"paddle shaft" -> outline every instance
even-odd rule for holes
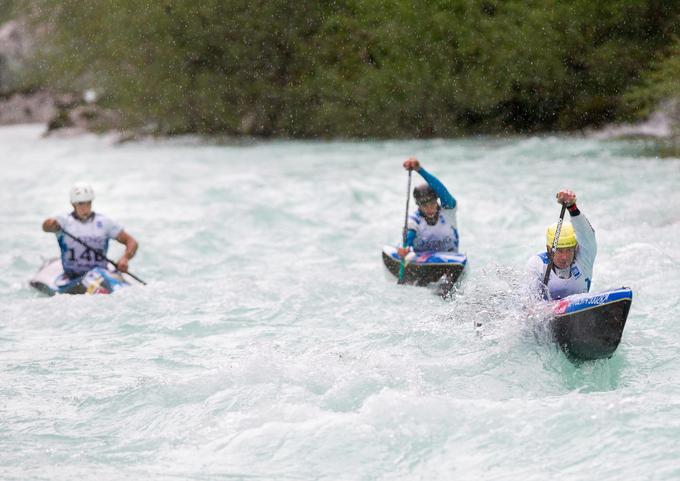
[[[98,252],[98,251],[87,244],[80,239],[63,229],[62,228],[62,232],[69,237],[82,245],[88,249],[94,252]],[[110,262],[118,271],[118,266],[116,262],[111,259],[107,257],[101,252],[99,252],[106,261]],[[133,274],[129,272],[125,273],[142,284],[146,286],[146,283],[138,277]]]
[[[554,265],[554,255],[557,249],[559,238],[564,217],[566,209],[566,204],[562,204],[560,215],[556,228],[556,230],[551,251],[549,254],[549,263],[544,276],[543,283],[547,292],[547,287],[551,271]]]
[[[408,171],[407,195],[404,225],[403,229],[402,240],[402,245],[404,248],[406,247],[408,230],[408,219],[410,196],[412,174],[412,170]],[[400,264],[398,284],[403,284],[404,282],[405,262],[405,258],[402,258]]]

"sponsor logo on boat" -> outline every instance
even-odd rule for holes
[[[594,306],[603,304],[610,300],[609,292],[592,296],[588,294],[585,294],[581,296],[569,299],[564,299],[559,301],[554,304],[553,309],[554,313],[558,315],[566,313],[568,311],[574,311],[586,306]]]
[[[560,300],[555,304],[553,309],[555,314],[561,314],[565,313],[570,303],[568,300]]]
[[[591,306],[600,305],[606,303],[609,299],[609,293],[605,293],[593,296],[585,295],[577,299],[567,300],[568,305],[574,310],[584,306]]]
[[[608,294],[601,294],[588,298],[587,298],[580,300],[579,304],[599,305],[604,303],[608,300],[609,296]]]

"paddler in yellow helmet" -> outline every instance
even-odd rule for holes
[[[531,288],[535,294],[546,297],[546,293],[552,299],[558,299],[574,294],[588,292],[592,281],[593,266],[597,251],[597,245],[594,230],[586,217],[576,205],[576,194],[570,190],[565,190],[557,192],[557,202],[566,206],[571,222],[565,220],[562,224],[556,251],[552,252],[553,245],[557,228],[557,223],[548,227],[546,233],[546,251],[536,254],[529,259],[528,266],[531,278]],[[546,270],[550,262],[551,255],[553,259],[553,265],[546,290],[543,284]]]

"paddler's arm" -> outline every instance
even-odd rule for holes
[[[404,258],[411,250],[414,241],[417,234],[415,230],[409,229],[407,233],[406,242],[405,246],[397,249],[400,257]]]
[[[444,185],[433,175],[420,166],[416,171],[421,175],[437,194],[440,200],[443,209],[454,209],[456,206],[456,200]]]
[[[118,270],[122,272],[127,272],[129,260],[133,258],[138,248],[138,244],[136,240],[130,235],[123,230],[121,230],[116,239],[119,242],[125,245],[126,247],[125,253],[120,258],[117,263]]]
[[[542,260],[538,255],[534,255],[528,260],[526,268],[527,272],[526,288],[530,297],[537,299],[546,299],[547,292],[543,283],[543,279],[546,267]]]
[[[558,203],[564,203],[567,207],[578,243],[578,251],[577,255],[592,268],[597,252],[597,245],[595,232],[587,218],[578,208],[576,202],[576,194],[569,190],[563,190],[557,193]]]
[[[594,263],[597,252],[597,245],[595,232],[587,218],[584,214],[580,212],[578,208],[574,208],[574,214],[570,209],[571,221],[578,243],[578,250],[577,255],[582,258],[584,262],[588,264],[592,267]],[[575,203],[573,207],[577,207]]]
[[[403,163],[403,167],[407,170],[414,170],[419,173],[428,184],[437,194],[440,200],[442,208],[447,209],[454,209],[456,206],[456,200],[442,183],[433,175],[424,169],[416,157],[410,157]]]

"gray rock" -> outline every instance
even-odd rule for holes
[[[676,99],[671,99],[661,103],[657,109],[644,121],[633,123],[612,124],[597,130],[587,130],[586,135],[593,138],[600,139],[638,138],[667,139],[677,138],[680,134],[680,100]]]
[[[4,125],[26,123],[45,123],[55,116],[57,111],[53,97],[50,93],[44,92],[38,92],[30,94],[17,93],[4,98],[0,98],[0,125]]]
[[[19,20],[13,20],[0,25],[0,95],[8,95],[15,87],[16,78],[22,67],[29,56],[33,46],[32,41],[25,23]]]

